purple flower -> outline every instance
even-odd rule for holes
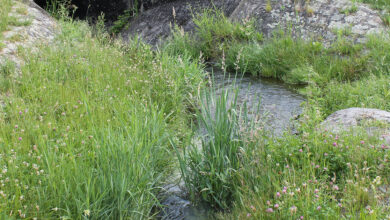
[[[279,208],[279,204],[276,203],[274,206],[277,210]]]
[[[319,206],[318,205],[317,210],[321,210],[321,206]]]
[[[272,213],[273,211],[273,209],[271,208],[267,208],[266,211],[268,213]]]
[[[280,192],[277,192],[276,195],[276,197],[280,197],[281,196]]]
[[[337,142],[334,142],[333,145],[334,146],[336,147],[337,146]]]
[[[362,144],[363,146],[365,143],[363,140],[359,142]]]
[[[297,211],[297,207],[296,206],[292,206],[290,209],[291,214],[298,212]]]

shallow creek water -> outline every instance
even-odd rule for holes
[[[276,136],[281,135],[283,132],[292,127],[291,119],[300,114],[302,109],[300,105],[305,99],[284,84],[278,81],[254,78],[229,76],[214,71],[214,76],[211,81],[217,95],[221,94],[224,90],[238,88],[237,93],[237,100],[239,104],[246,103],[249,113],[253,112],[257,112],[262,119],[266,121],[264,128]],[[164,186],[166,198],[161,202],[165,207],[163,216],[160,218],[166,220],[203,220],[208,219],[207,214],[210,210],[204,205],[193,206],[187,199],[184,187],[184,183],[180,181],[180,175],[178,170],[172,179],[172,184]],[[254,110],[258,108],[260,102],[260,111]]]

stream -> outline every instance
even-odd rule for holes
[[[247,77],[237,78],[231,75],[227,76],[220,72],[214,72],[212,82],[216,95],[221,94],[224,90],[238,88],[237,94],[238,96],[237,100],[239,105],[246,103],[249,114],[256,112],[262,119],[266,121],[264,128],[272,134],[278,136],[288,129],[293,130],[291,119],[296,118],[302,111],[300,104],[305,101],[305,98],[295,92],[280,81]],[[161,202],[165,207],[160,218],[164,220],[204,220],[209,219],[207,215],[211,210],[205,205],[200,205],[194,206],[187,198],[184,187],[184,183],[180,179],[180,170],[172,176],[171,184],[164,186],[164,191],[165,199]],[[253,110],[258,108],[260,102],[260,111]]]

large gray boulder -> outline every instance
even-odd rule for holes
[[[367,5],[349,0],[313,0],[309,1],[305,0],[242,0],[236,10],[232,13],[231,18],[237,20],[249,17],[255,17],[259,22],[259,30],[269,37],[274,29],[279,28],[292,31],[294,35],[302,37],[307,39],[312,38],[327,42],[335,41],[337,33],[341,31],[358,42],[364,41],[367,34],[381,33],[386,28],[382,21],[378,12],[372,9]]]
[[[353,130],[355,128],[360,127],[365,129],[369,135],[379,135],[379,138],[385,142],[386,144],[390,144],[390,112],[385,111],[377,109],[363,108],[349,108],[347,109],[339,110],[328,116],[326,120],[322,122],[321,127],[329,131],[336,133]]]
[[[130,22],[129,28],[123,31],[123,35],[126,37],[138,34],[148,42],[154,44],[159,42],[159,38],[168,36],[170,32],[169,24],[176,22],[178,24],[182,26],[185,31],[189,31],[195,29],[192,20],[192,12],[196,12],[203,8],[209,8],[211,7],[223,10],[231,19],[240,21],[247,18],[252,18],[256,20],[258,25],[258,31],[262,33],[266,36],[270,36],[274,30],[280,29],[291,31],[295,36],[307,39],[312,38],[328,43],[336,40],[338,32],[342,32],[357,42],[364,42],[367,34],[380,33],[387,29],[386,28],[380,17],[379,13],[371,8],[367,5],[349,0],[237,0],[182,0],[160,1],[151,5],[137,17]],[[172,11],[175,7],[176,19],[173,18]]]

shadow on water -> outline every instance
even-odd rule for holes
[[[234,90],[237,92],[238,102],[239,105],[246,105],[250,117],[260,117],[265,123],[264,128],[272,134],[278,136],[288,129],[293,129],[291,121],[302,112],[301,103],[305,101],[304,97],[294,92],[294,88],[288,86],[280,81],[247,77],[238,77],[233,74],[229,75],[215,69],[210,68],[208,71],[213,72],[210,83],[216,95],[217,96],[227,89]],[[172,178],[171,184],[165,186],[164,191],[165,199],[161,202],[165,206],[161,219],[166,220],[203,220],[210,219],[210,214],[213,211],[206,205],[198,205],[194,206],[188,199],[185,189],[184,184],[180,179],[179,170]]]

